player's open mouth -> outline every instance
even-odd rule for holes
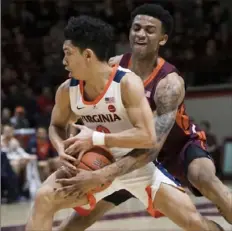
[[[144,42],[135,42],[135,45],[140,46],[146,46],[148,44]]]

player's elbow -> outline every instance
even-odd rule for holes
[[[153,133],[149,131],[145,131],[144,130],[143,135],[144,148],[153,148],[155,145],[155,136],[156,135],[152,134]]]

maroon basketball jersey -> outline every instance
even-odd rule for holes
[[[200,130],[197,126],[191,122],[189,117],[185,111],[185,106],[183,102],[179,107],[177,114],[175,123],[169,134],[165,143],[159,155],[158,160],[162,162],[166,166],[167,166],[169,171],[172,173],[171,169],[173,165],[173,163],[177,163],[180,158],[179,157],[182,151],[189,142],[193,140],[197,140],[200,146],[205,149],[206,137],[204,131]],[[145,93],[151,108],[154,112],[156,109],[156,105],[154,99],[156,88],[160,80],[164,78],[169,74],[174,72],[179,73],[175,66],[172,65],[163,59],[159,57],[157,64],[153,71],[144,83],[145,89]],[[131,54],[128,53],[123,56],[120,62],[120,66],[126,68],[130,68],[131,58]]]

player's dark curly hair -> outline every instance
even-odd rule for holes
[[[78,47],[82,51],[88,48],[92,50],[100,61],[108,61],[114,40],[114,30],[110,25],[99,19],[84,15],[77,17],[71,17],[69,20],[67,25],[64,30],[64,35],[66,40],[71,40],[73,45]]]
[[[171,34],[173,27],[173,18],[168,11],[163,8],[162,6],[155,4],[144,4],[140,6],[134,9],[134,10],[131,14],[131,20],[132,20],[138,15],[145,15],[153,17],[158,19],[162,22],[163,32],[169,36]]]

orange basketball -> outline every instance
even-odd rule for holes
[[[92,148],[84,154],[78,167],[79,168],[91,171],[97,170],[102,168],[116,161],[110,151],[105,148],[99,146],[95,146]],[[111,184],[106,184],[108,185],[100,186],[93,191],[95,192],[99,192],[107,188]]]

